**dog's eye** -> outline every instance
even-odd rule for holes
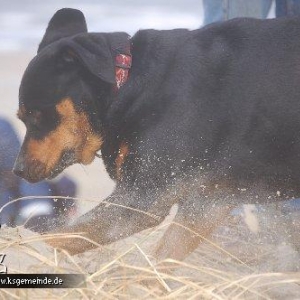
[[[30,114],[30,118],[28,120],[28,127],[30,127],[30,129],[35,131],[40,129],[41,117],[41,113],[39,112],[33,112]]]

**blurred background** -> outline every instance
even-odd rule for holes
[[[56,10],[65,7],[70,7],[80,9],[86,16],[89,31],[125,31],[132,35],[139,29],[155,28],[160,29],[169,29],[181,27],[190,28],[197,28],[202,24],[203,16],[202,0],[175,0],[171,1],[161,0],[153,0],[149,1],[133,0],[124,1],[120,0],[112,0],[108,1],[98,0],[66,0],[62,1],[56,0],[47,1],[33,0],[13,0],[11,1],[1,0],[0,3],[1,8],[0,13],[0,26],[1,30],[0,35],[1,43],[0,47],[1,51],[12,51],[25,50],[34,52],[44,32],[48,22]]]

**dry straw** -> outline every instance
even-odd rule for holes
[[[47,245],[47,240],[53,238],[86,238],[78,234],[50,234],[40,235],[27,230],[22,226],[15,228],[2,227],[0,238],[0,252],[7,255],[6,262],[9,273],[78,273],[86,275],[86,287],[78,289],[20,289],[16,290],[4,289],[0,290],[0,299],[165,299],[217,299],[221,300],[228,299],[300,299],[300,274],[296,272],[278,271],[274,272],[270,266],[270,271],[262,271],[261,266],[264,262],[266,255],[258,255],[255,262],[252,256],[246,262],[229,251],[235,248],[226,249],[218,239],[204,241],[197,251],[183,262],[176,261],[169,259],[155,264],[150,254],[158,239],[169,224],[165,222],[158,227],[144,232],[135,236],[109,246],[101,246],[94,242],[98,249],[72,257],[67,252],[54,249]],[[239,240],[234,247],[243,247],[234,252],[252,253],[257,245]],[[24,197],[13,201],[25,201],[33,197]],[[270,247],[266,247],[266,253],[270,256]],[[192,232],[202,238],[200,233]],[[272,251],[276,251],[276,246]]]

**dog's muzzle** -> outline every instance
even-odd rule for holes
[[[37,160],[31,160],[30,162],[26,162],[26,160],[22,157],[24,156],[19,155],[14,165],[13,169],[13,173],[18,176],[25,179],[26,180],[31,183],[35,183],[45,178],[46,176],[46,165],[41,162]]]
[[[24,155],[21,151],[17,159],[13,168],[13,173],[18,176],[26,180],[31,183],[35,183],[40,181],[44,179],[51,179],[55,177],[61,173],[64,169],[73,164],[76,163],[75,153],[71,149],[63,152],[59,161],[54,167],[48,170],[46,164],[35,159],[26,159],[26,155]]]

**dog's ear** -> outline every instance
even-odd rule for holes
[[[59,54],[64,63],[71,64],[77,64],[79,65],[97,77],[104,81],[108,83],[115,83],[115,63],[113,57],[112,49],[106,34],[88,33],[90,34],[81,34],[71,39],[66,40],[61,46],[62,46],[61,50]]]
[[[64,8],[59,10],[54,14],[49,23],[44,36],[38,48],[38,52],[46,46],[59,39],[81,33],[87,33],[87,27],[86,23],[85,18],[82,12],[78,10],[69,8]]]

